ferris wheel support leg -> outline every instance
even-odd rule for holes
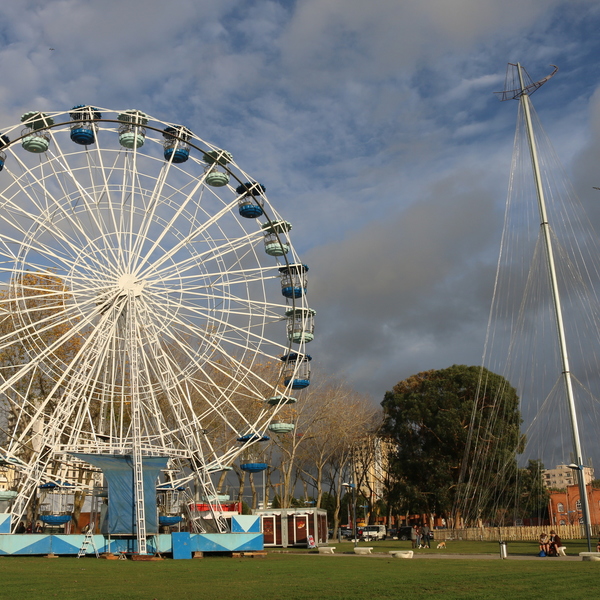
[[[197,484],[206,500],[210,510],[216,529],[218,533],[228,533],[230,529],[222,514],[223,512],[220,500],[219,500],[215,486],[210,476],[206,470],[203,458],[194,455],[192,462],[196,476]],[[214,502],[210,499],[214,498]]]
[[[140,403],[138,380],[138,351],[135,343],[136,337],[134,295],[130,293],[127,312],[127,327],[128,351],[130,363],[131,408],[132,414],[133,440],[134,492],[135,512],[135,520],[138,549],[138,553],[142,555],[147,554],[147,542],[145,512],[145,505],[143,481],[143,469],[141,445],[141,426]]]

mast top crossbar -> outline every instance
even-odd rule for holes
[[[530,95],[538,89],[556,74],[558,70],[557,65],[551,65],[554,69],[552,73],[536,82],[533,81],[525,69],[519,64],[508,63],[505,81],[505,91],[499,92],[493,92],[499,97],[500,101],[504,101],[514,99],[518,99],[525,94]],[[525,84],[522,88],[519,77],[519,68],[521,70]]]

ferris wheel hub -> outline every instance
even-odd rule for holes
[[[143,281],[138,280],[136,276],[130,273],[122,274],[117,283],[119,289],[128,294],[131,293],[136,297],[140,296],[147,281]]]

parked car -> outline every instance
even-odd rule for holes
[[[404,541],[409,540],[411,539],[411,535],[412,527],[410,526],[403,526],[399,528],[398,527],[396,535],[398,539]]]

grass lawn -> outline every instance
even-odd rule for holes
[[[527,561],[448,559],[404,560],[385,557],[323,556],[307,553],[271,552],[267,558],[240,558],[208,557],[201,560],[167,560],[159,562],[110,561],[85,558],[0,557],[0,599],[21,600],[138,600],[193,600],[197,599],[224,600],[302,600],[310,599],[345,600],[368,600],[408,598],[417,600],[506,599],[510,600],[559,598],[565,600],[595,597],[600,570],[600,562],[567,562],[551,558]],[[473,552],[473,544],[482,552],[498,552],[497,543],[464,542],[466,552]],[[338,544],[336,552],[352,550],[352,544]]]
[[[499,543],[495,541],[446,541],[446,549],[437,550],[436,545],[441,540],[431,540],[431,549],[416,549],[414,553],[421,554],[491,554],[499,556]],[[411,541],[401,541],[387,540],[385,541],[359,542],[358,545],[373,547],[375,552],[386,552],[390,550],[411,550]],[[507,541],[508,555],[534,555],[539,552],[538,543],[533,541]],[[579,552],[588,551],[587,541],[583,539],[576,540],[563,540],[568,555],[577,556]],[[331,541],[329,545],[335,546],[337,551],[352,552],[353,542],[345,541],[340,544],[336,542]],[[596,550],[597,539],[592,539],[592,551]]]

